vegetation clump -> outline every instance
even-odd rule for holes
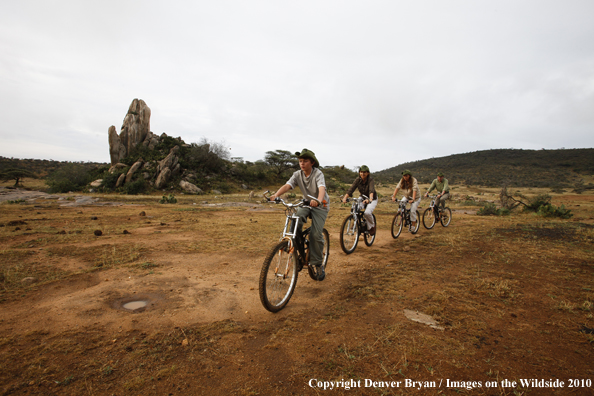
[[[177,203],[177,199],[175,198],[173,194],[169,194],[169,196],[167,196],[163,195],[162,199],[158,202],[161,204],[173,204]]]
[[[477,211],[477,215],[484,216],[490,215],[501,216],[508,215],[510,214],[510,210],[506,208],[502,207],[503,208],[497,208],[497,206],[493,203],[488,202],[481,208]]]

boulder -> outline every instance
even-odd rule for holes
[[[125,157],[127,152],[125,147],[122,143],[120,137],[116,131],[115,125],[108,128],[108,135],[109,149],[111,162],[112,166],[116,164]]]
[[[144,141],[150,131],[150,119],[151,111],[150,109],[143,100],[134,99],[130,105],[127,113],[125,117],[121,128],[120,139],[125,146],[128,154],[135,148]]]
[[[200,194],[203,192],[200,188],[193,184],[184,180],[181,180],[179,186],[185,191],[189,193],[196,194]]]
[[[220,191],[215,189],[213,190],[212,191],[213,194],[221,195],[223,193]]]
[[[166,158],[159,162],[158,169],[160,171],[162,171],[167,168],[173,169],[177,164],[179,160],[176,155],[179,150],[179,146],[174,146],[170,151],[170,152]]]
[[[121,163],[117,163],[113,165],[112,165],[108,171],[111,174],[113,174],[116,170],[124,168],[128,167],[126,166],[128,165]]]
[[[181,165],[178,163],[172,168],[172,172],[171,176],[174,177],[180,173],[181,169]]]
[[[129,170],[126,176],[125,181],[126,183],[130,182],[135,172],[139,169],[140,169],[143,164],[143,160],[141,159],[140,159],[136,162],[135,162]]]
[[[100,187],[103,181],[103,179],[98,179],[90,183],[90,186],[93,187]]]
[[[171,170],[168,168],[164,168],[159,174],[155,183],[155,188],[159,189],[163,187],[168,181],[171,175]]]
[[[126,174],[122,173],[119,177],[116,183],[116,186],[114,187],[118,188],[121,187],[124,183],[126,179]]]

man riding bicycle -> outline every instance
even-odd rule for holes
[[[375,190],[373,178],[370,175],[369,169],[366,165],[362,165],[359,169],[359,175],[347,192],[344,195],[342,202],[346,203],[348,197],[352,195],[355,189],[357,188],[360,194],[370,197],[362,202],[365,208],[364,217],[366,220],[367,228],[370,235],[375,235],[376,231],[376,226],[372,214],[378,202],[377,194]]]
[[[323,173],[319,168],[319,164],[314,152],[304,148],[301,153],[297,152],[295,154],[299,159],[300,170],[294,172],[290,179],[274,194],[269,198],[273,200],[292,189],[298,186],[303,194],[304,199],[309,200],[308,194],[317,198],[322,204],[321,206],[316,200],[311,200],[310,205],[299,208],[296,214],[300,217],[300,223],[299,227],[306,222],[308,217],[312,217],[312,223],[310,237],[309,254],[310,264],[317,267],[319,271],[324,271],[322,264],[323,260],[323,230],[329,210],[329,197],[326,191],[325,180]],[[322,278],[326,274],[321,274]]]
[[[442,172],[438,172],[436,180],[435,178],[426,193],[424,197],[428,197],[429,193],[434,189],[439,192],[436,198],[436,202],[442,206],[442,209],[445,208],[445,204],[446,200],[450,197],[448,180],[444,178],[444,174]]]
[[[412,227],[415,228],[417,220],[417,214],[416,216],[418,207],[421,201],[421,192],[416,178],[412,177],[410,170],[406,170],[402,172],[402,177],[397,186],[392,196],[392,201],[396,202],[396,195],[401,188],[404,196],[402,200],[404,202],[411,201],[410,218],[412,223]]]

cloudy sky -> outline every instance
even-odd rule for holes
[[[305,147],[315,151],[322,165],[370,165],[372,172],[410,161],[493,148],[521,148],[525,149],[594,147],[594,0],[542,0],[312,1],[259,0],[241,1],[148,1],[22,0],[0,2],[0,155],[6,157],[109,162],[107,131],[112,124],[119,130],[129,105],[134,98],[144,99],[152,111],[150,130],[196,142],[203,138],[227,144],[232,155],[253,161],[263,158],[266,151],[279,149],[298,151]]]

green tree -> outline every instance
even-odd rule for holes
[[[17,187],[20,183],[22,186],[22,180],[25,178],[38,178],[34,173],[30,171],[25,169],[13,168],[9,168],[4,170],[0,173],[0,179],[3,181],[15,180],[14,186]]]
[[[280,176],[288,170],[293,169],[297,169],[299,163],[297,158],[291,152],[284,150],[277,150],[273,151],[267,151],[264,159],[267,164],[273,169],[277,176]]]

